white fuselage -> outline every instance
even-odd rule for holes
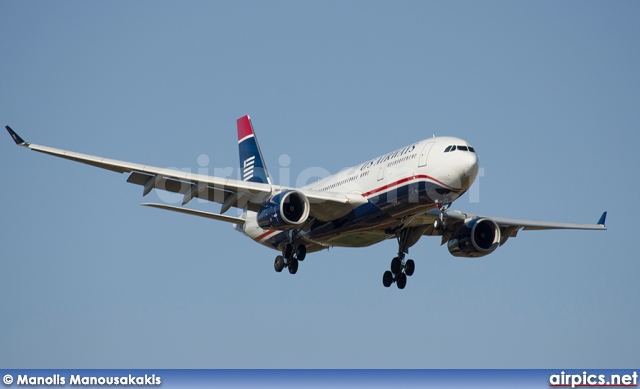
[[[309,247],[311,252],[329,246],[366,246],[388,238],[391,234],[382,232],[405,217],[425,212],[434,208],[438,204],[450,204],[470,188],[478,173],[478,158],[473,148],[464,140],[452,137],[433,137],[364,162],[304,187],[312,190],[342,193],[353,193],[361,195],[367,199],[368,203],[357,208],[353,217],[330,226],[322,225],[305,232],[308,243],[315,243],[317,247]],[[253,213],[248,212],[247,221],[241,230],[251,238],[269,247],[277,249],[285,238],[286,231],[264,230],[258,227]]]

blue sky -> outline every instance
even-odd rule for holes
[[[465,138],[477,149],[484,174],[473,187],[478,198],[461,197],[452,208],[488,215],[593,224],[604,210],[609,211],[608,231],[526,231],[483,259],[456,259],[435,239],[424,238],[409,252],[417,267],[405,290],[383,288],[381,278],[398,248],[393,240],[363,249],[334,249],[309,256],[295,276],[273,272],[274,252],[252,242],[226,224],[138,206],[143,201],[163,201],[155,192],[143,200],[140,187],[125,183],[126,176],[16,148],[7,134],[0,144],[0,232],[0,366],[54,368],[290,368],[533,368],[638,367],[640,315],[639,258],[636,250],[640,92],[640,5],[634,1],[496,2],[332,2],[0,2],[0,118],[33,143],[158,166],[197,170],[237,167],[235,119],[250,113],[270,172],[276,180],[299,177],[311,168],[336,171],[436,134]],[[216,211],[217,205],[194,203],[195,208]],[[280,166],[282,154],[290,157],[290,166]],[[210,159],[205,167],[197,162],[203,153]]]

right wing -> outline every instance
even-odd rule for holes
[[[288,190],[297,190],[301,192],[309,199],[311,207],[310,212],[311,216],[320,220],[327,221],[333,218],[345,215],[360,204],[367,203],[365,198],[357,194],[347,194],[315,191],[307,189],[300,189],[277,186],[265,183],[243,181],[228,178],[203,175],[100,157],[35,144],[24,141],[19,135],[8,126],[5,127],[17,145],[23,146],[35,151],[120,173],[130,173],[127,182],[143,186],[143,196],[145,196],[154,188],[165,190],[171,192],[183,194],[182,206],[194,198],[198,198],[222,204],[221,214],[225,212],[232,206],[257,212],[265,202],[278,193]]]

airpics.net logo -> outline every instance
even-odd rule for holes
[[[634,371],[628,374],[595,374],[584,371],[580,374],[568,374],[562,371],[558,374],[554,374],[549,377],[549,387],[569,387],[573,388],[580,387],[638,387],[638,374]]]

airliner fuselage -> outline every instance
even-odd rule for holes
[[[415,215],[423,214],[439,206],[449,205],[468,190],[476,178],[479,166],[478,158],[474,148],[467,141],[452,137],[434,137],[391,152],[347,169],[304,187],[311,190],[320,191],[345,192],[361,195],[368,201],[347,215],[329,222],[315,222],[307,231],[300,231],[299,236],[307,242],[307,251],[312,252],[331,246],[354,247],[364,247],[395,236],[396,232],[411,221]],[[290,231],[265,230],[257,226],[254,213],[248,213],[245,224],[236,228],[267,247],[279,250],[283,243],[290,239]]]

